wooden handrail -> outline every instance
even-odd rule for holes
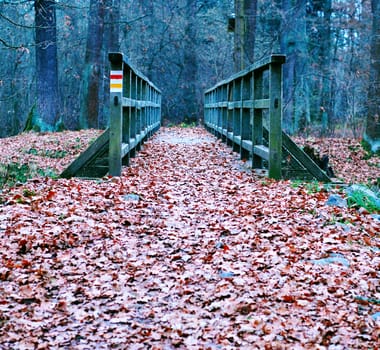
[[[231,145],[233,149],[241,154],[241,158],[248,158],[252,154],[252,167],[257,168],[262,168],[264,160],[268,162],[268,177],[276,179],[281,179],[282,145],[282,65],[285,61],[285,56],[276,54],[263,59],[213,86],[205,92],[204,118],[205,126],[211,131]],[[263,129],[266,125],[269,132],[268,142],[264,142]],[[264,111],[268,111],[266,119],[264,115]]]
[[[161,91],[140,72],[131,65],[122,53],[109,53],[110,69],[110,118],[109,161],[109,174],[112,176],[121,176],[122,164],[128,164],[130,158],[140,148],[141,144],[146,138],[151,136],[161,125]]]

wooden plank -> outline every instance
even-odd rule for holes
[[[137,145],[136,138],[130,138],[130,144],[129,142],[130,147],[129,151],[132,151],[136,146]]]
[[[270,152],[269,153],[269,148],[263,145],[256,145],[253,147],[253,151],[255,155],[259,156],[259,157],[268,161],[269,160],[269,156]]]
[[[217,84],[210,88],[205,91],[205,93],[211,92],[213,90],[221,86],[229,83],[236,79],[243,77],[248,74],[254,71],[267,69],[271,63],[275,63],[282,64],[285,62],[285,55],[278,54],[274,54],[257,61],[243,70],[233,75],[228,78],[217,83]]]
[[[106,129],[85,151],[81,153],[81,155],[72,162],[60,175],[60,177],[65,178],[70,178],[76,176],[79,171],[87,166],[100,154],[104,153],[106,149],[108,152],[109,138],[109,129]]]
[[[268,99],[257,99],[253,101],[254,107],[256,109],[269,109],[270,107],[270,100]]]
[[[220,102],[208,103],[204,105],[204,108],[208,109],[219,108],[227,108],[228,106],[228,101],[222,101]]]
[[[233,142],[238,145],[240,146],[241,144],[241,140],[242,142],[241,136],[235,135],[232,137]]]
[[[121,155],[123,159],[129,152],[130,150],[129,144],[125,143],[123,143],[121,149]]]
[[[228,105],[228,109],[241,109],[243,105],[242,101],[232,101],[234,102],[229,102]]]
[[[250,153],[254,152],[253,151],[253,146],[252,141],[248,140],[242,140],[242,147]]]
[[[242,103],[242,108],[249,109],[255,108],[254,107],[254,101],[252,100],[244,100]]]
[[[137,101],[134,99],[126,97],[123,97],[122,101],[123,107],[136,107],[136,105]]]

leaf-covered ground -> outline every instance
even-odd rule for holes
[[[78,155],[82,151],[102,132],[99,130],[84,130],[82,131],[67,131],[59,133],[48,133],[44,134],[32,133],[25,133],[12,137],[0,139],[0,170],[7,164],[13,163],[20,165],[27,164],[37,176],[37,169],[42,169],[45,174],[51,172],[57,175],[61,173]],[[5,169],[1,175],[4,175]]]
[[[380,176],[380,156],[373,156],[369,158],[367,152],[362,147],[359,141],[351,138],[315,138],[311,137],[306,139],[296,138],[297,143],[301,146],[308,145],[314,148],[319,155],[329,155],[330,163],[334,171],[337,178],[346,183],[361,183],[365,184],[370,183],[375,183]]]
[[[36,178],[26,184],[3,190],[0,212],[0,349],[312,349],[378,349],[380,334],[380,222],[364,211],[325,206],[329,192],[306,186],[295,186],[286,181],[274,182],[251,174],[228,148],[201,129],[162,129],[143,149],[119,178],[95,180]]]

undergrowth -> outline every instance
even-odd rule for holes
[[[307,193],[310,194],[319,192],[324,189],[323,188],[319,182],[314,180],[309,182],[301,180],[293,180],[291,183],[291,187],[294,188],[304,187]]]
[[[380,201],[379,194],[372,191],[364,186],[363,186],[349,192],[347,199],[347,203],[349,207],[354,207],[363,208],[370,213],[380,213]]]
[[[363,149],[365,153],[364,158],[366,160],[368,160],[373,157],[380,157],[380,150],[375,151],[377,152],[372,152],[371,147],[371,146],[367,141],[363,140],[361,142],[361,146]]]
[[[43,177],[47,177],[56,178],[57,176],[54,170],[50,169],[51,168],[43,169],[39,168],[32,164],[21,164],[15,162],[7,164],[0,164],[0,188],[7,186],[11,187],[18,183],[25,183],[27,180],[38,176]]]

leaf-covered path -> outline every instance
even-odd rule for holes
[[[380,334],[380,254],[379,223],[371,215],[350,209],[324,206],[330,193],[323,190],[270,181],[252,174],[227,147],[201,129],[173,129],[162,130],[149,141],[120,178],[93,180],[34,180],[5,194],[5,201],[0,208],[1,265],[0,270],[0,349],[309,349],[378,349]]]

